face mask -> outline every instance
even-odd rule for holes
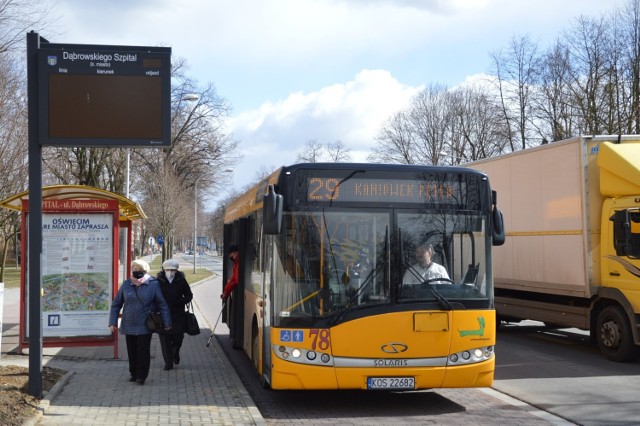
[[[175,271],[165,271],[165,273],[166,277],[169,282],[172,282],[175,276]]]
[[[133,271],[132,274],[133,277],[137,279],[140,279],[144,277],[145,273],[144,271]]]

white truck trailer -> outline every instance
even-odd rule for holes
[[[469,167],[486,172],[493,189],[497,191],[505,221],[506,243],[494,251],[494,278],[498,319],[503,321],[538,320],[553,328],[577,328],[587,330],[607,358],[616,361],[629,361],[638,356],[640,345],[640,135],[622,136],[581,136],[471,163]]]

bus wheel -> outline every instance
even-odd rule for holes
[[[608,306],[601,311],[597,319],[597,342],[600,349],[607,359],[618,362],[624,362],[634,360],[636,353],[636,348],[634,344],[632,335],[627,317],[622,309],[617,306]]]

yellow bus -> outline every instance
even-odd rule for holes
[[[240,246],[239,284],[226,303],[222,319],[229,326],[232,345],[249,355],[264,386],[274,389],[338,389],[399,390],[491,386],[494,377],[496,326],[492,277],[492,246],[504,243],[503,219],[486,175],[467,168],[376,164],[308,163],[282,167],[228,205],[225,212],[224,247]],[[418,247],[429,247],[433,261],[447,272],[436,277],[416,273],[414,254]],[[225,259],[222,278],[226,283],[233,266]]]

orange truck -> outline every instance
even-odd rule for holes
[[[487,173],[492,187],[500,196],[500,202],[505,221],[506,243],[494,251],[495,304],[498,320],[502,322],[517,322],[525,319],[540,321],[551,328],[577,328],[590,331],[591,339],[608,359],[615,361],[629,361],[638,356],[640,345],[640,135],[598,136],[577,137],[471,163],[467,166]]]

